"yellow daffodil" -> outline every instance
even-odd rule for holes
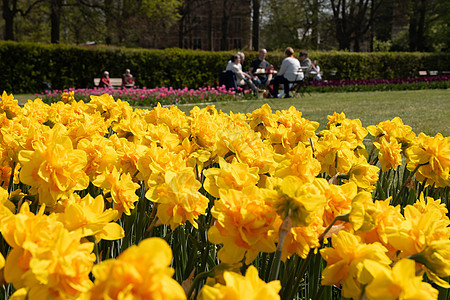
[[[146,151],[138,160],[137,166],[140,174],[139,175],[146,183],[148,188],[164,181],[164,175],[167,171],[178,172],[193,169],[187,168],[187,163],[182,154],[172,152],[168,149],[158,146],[156,142],[154,142],[148,147],[146,147]]]
[[[107,94],[104,94],[100,96],[91,95],[89,103],[87,104],[88,108],[86,112],[93,114],[96,112],[100,113],[100,114],[108,124],[112,124],[119,121],[123,119],[130,119],[133,112],[133,109],[127,101],[122,101],[119,99],[116,101],[112,96]]]
[[[309,224],[307,226],[299,227],[292,227],[284,240],[281,258],[284,262],[286,258],[293,256],[292,255],[295,253],[302,258],[306,259],[311,249],[319,248],[320,244],[319,237],[324,232],[323,221],[321,217],[321,211],[315,213],[311,216]]]
[[[446,277],[450,276],[450,240],[448,239],[446,240],[436,240],[431,242],[424,247],[420,253],[410,256],[409,258],[424,265],[427,272],[428,278],[432,279],[437,284],[442,286],[446,288],[450,288],[450,285],[444,280],[438,277]]]
[[[329,226],[338,215],[342,215],[350,213],[352,201],[357,194],[357,187],[355,183],[351,182],[341,185],[330,185],[325,191],[325,196],[327,200],[327,203],[324,210],[323,219],[324,226]]]
[[[67,92],[63,92],[61,95],[61,101],[65,103],[71,103],[75,101],[76,101],[74,97],[74,91],[71,91]]]
[[[59,222],[50,216],[44,215],[45,204],[36,215],[32,214],[26,201],[17,215],[11,215],[0,222],[0,229],[4,238],[12,248],[6,259],[5,268],[5,280],[12,283],[17,290],[24,287],[28,290],[27,297],[33,299],[43,297],[43,299],[56,298],[74,298],[89,290],[92,284],[89,278],[89,274],[96,256],[92,252],[94,244],[86,242],[81,243],[81,235],[76,232],[70,232]]]
[[[216,148],[216,144],[218,140],[218,132],[222,130],[224,125],[222,118],[217,111],[213,105],[208,105],[206,108],[200,109],[197,107],[190,111],[190,116],[191,120],[190,125],[190,131],[194,142],[204,149],[214,152]]]
[[[281,180],[281,182],[275,185],[273,192],[265,191],[267,200],[276,210],[283,220],[288,215],[288,211],[291,210],[291,218],[293,223],[292,227],[302,226],[306,226],[310,223],[312,214],[319,211],[323,214],[323,209],[326,203],[325,192],[328,185],[325,179],[317,178],[312,183],[302,183],[300,180],[293,176],[287,176]]]
[[[354,230],[369,231],[373,229],[376,225],[377,217],[379,213],[376,208],[375,204],[373,202],[371,194],[367,192],[363,191],[358,193],[352,201],[352,207],[349,216],[349,221],[353,226]]]
[[[123,173],[128,173],[134,175],[138,170],[138,162],[141,157],[146,153],[147,147],[143,145],[133,143],[124,138],[119,138],[117,135],[113,134],[109,139],[113,142],[114,148],[118,156],[118,160],[116,166],[118,170]]]
[[[388,140],[385,138],[383,138],[380,143],[374,141],[374,145],[379,151],[378,158],[381,164],[381,168],[384,173],[389,169],[393,169],[396,170],[397,166],[401,165],[402,161],[401,152],[402,152],[401,145],[396,139]]]
[[[292,106],[288,110],[276,111],[276,114],[271,117],[271,122],[265,126],[265,128],[268,134],[268,139],[277,153],[285,153],[294,148],[297,144],[301,143],[305,145],[310,145],[311,142],[315,142],[317,139],[315,132],[319,126],[319,122],[310,121],[302,118],[302,113]]]
[[[422,282],[421,276],[416,276],[415,264],[414,261],[407,259],[402,259],[395,264],[392,268],[378,268],[373,280],[366,286],[365,291],[368,299],[379,300],[403,300],[422,299],[433,300],[438,298],[438,291],[432,287],[429,283]],[[373,267],[375,264],[368,264],[368,268]]]
[[[446,240],[450,238],[450,222],[447,216],[443,216],[441,210],[437,207],[430,206],[428,211],[422,213],[416,207],[409,205],[404,208],[404,213],[405,219],[399,224],[387,227],[385,229],[388,241],[398,252],[398,256],[401,258],[408,257],[422,251],[425,246],[436,240]]]
[[[363,224],[357,234],[363,238],[366,243],[372,243],[379,242],[385,246],[389,250],[388,255],[391,259],[395,259],[397,249],[390,244],[386,231],[386,227],[394,227],[400,225],[404,220],[404,218],[400,212],[400,206],[395,206],[390,205],[391,197],[383,201],[375,201],[373,207],[369,201],[366,206],[366,213],[370,215],[365,217],[366,224]],[[370,231],[363,231],[366,227]],[[355,221],[356,218],[352,219]]]
[[[56,218],[70,231],[79,231],[82,237],[92,236],[96,237],[97,242],[102,239],[109,240],[114,240],[122,238],[125,234],[124,231],[120,225],[111,221],[116,220],[119,213],[117,210],[109,209],[104,210],[104,201],[103,196],[100,195],[94,198],[90,194],[81,199],[81,198],[74,196],[72,201],[70,201],[66,204],[64,212],[55,214]]]
[[[268,145],[262,141],[260,135],[252,130],[248,125],[240,127],[236,126],[221,130],[218,135],[220,138],[217,143],[217,148],[218,154],[223,156],[228,155],[228,159],[230,160],[235,156],[239,162],[248,164],[251,167],[258,167],[260,173],[258,174],[271,173],[275,170],[276,164],[274,157],[274,153],[270,145]]]
[[[111,141],[104,137],[100,136],[96,136],[91,139],[84,139],[80,140],[76,148],[82,150],[87,154],[87,164],[85,170],[86,174],[90,177],[91,181],[95,179],[96,176],[104,172],[108,169],[112,169],[117,162],[118,156],[115,150]]]
[[[21,123],[14,120],[9,120],[5,122],[0,121],[0,166],[8,166],[12,168],[14,164],[18,162],[18,152],[22,149],[21,145],[24,141],[28,134],[29,130],[27,126],[23,126]],[[0,114],[0,119],[7,119]]]
[[[188,221],[197,229],[198,225],[196,221],[201,214],[204,214],[209,202],[208,198],[207,198],[199,192],[201,184],[195,177],[194,173],[191,170],[178,173],[168,171],[164,174],[165,182],[159,185],[154,189],[153,194],[146,193],[146,198],[159,204],[157,214],[157,215],[163,224],[170,225],[173,230],[180,225]]]
[[[400,117],[396,117],[391,120],[383,121],[376,125],[371,125],[367,127],[368,132],[373,136],[376,137],[377,141],[380,142],[380,139],[392,140],[393,139],[397,140],[398,142],[402,144],[402,150],[409,146],[409,144],[415,139],[415,134],[412,130],[410,126],[404,125]]]
[[[98,113],[93,115],[88,114],[83,112],[82,115],[78,116],[76,121],[69,123],[71,124],[66,125],[68,130],[67,134],[71,139],[74,145],[74,147],[78,147],[78,142],[83,139],[88,139],[90,140],[98,136],[104,137],[108,131],[108,127],[104,120]]]
[[[322,285],[342,284],[342,295],[347,298],[360,299],[363,285],[367,283],[368,279],[364,271],[364,265],[367,260],[373,261],[386,267],[392,262],[386,255],[387,249],[379,243],[369,244],[361,243],[358,238],[350,233],[340,230],[338,234],[332,236],[332,247],[325,248],[320,250],[320,254],[327,263],[327,265],[322,274]]]
[[[225,272],[224,275],[225,284],[217,284],[213,286],[205,285],[200,291],[198,298],[200,300],[217,300],[221,299],[250,300],[265,299],[269,300],[281,298],[278,294],[282,286],[278,280],[267,283],[259,278],[257,269],[252,265],[248,268],[245,276],[232,272]]]
[[[334,112],[333,115],[329,115],[327,116],[328,122],[326,126],[327,129],[329,129],[333,126],[340,126],[344,119],[345,121],[346,117],[344,112],[339,113],[335,112]]]
[[[307,147],[302,143],[300,143],[284,155],[285,159],[280,162],[277,167],[275,172],[275,176],[283,178],[289,175],[297,176],[302,182],[312,182],[316,176],[320,173],[321,166],[318,160],[314,158],[311,147]]]
[[[8,190],[4,189],[5,188],[0,187],[0,208],[1,206],[0,220],[2,219],[1,217],[5,214],[7,215],[11,213],[14,213],[16,209],[16,207],[13,202],[10,201],[9,196]]]
[[[50,106],[44,103],[41,98],[37,98],[33,100],[34,101],[28,100],[24,105],[22,109],[22,112],[25,118],[31,122],[36,122],[37,124],[41,124],[45,123],[48,119],[48,112],[50,108]]]
[[[114,167],[112,171],[107,170],[103,173],[98,176],[92,183],[96,186],[104,189],[104,193],[110,193],[110,197],[106,199],[113,202],[113,208],[119,212],[118,219],[124,213],[127,215],[131,215],[131,210],[135,208],[134,202],[138,202],[139,198],[136,194],[136,190],[140,188],[140,185],[134,182],[133,181],[131,175],[128,173],[121,173]]]
[[[419,199],[412,205],[422,213],[425,213],[431,210],[436,210],[441,212],[441,218],[439,219],[445,219],[450,220],[448,216],[448,208],[447,208],[445,203],[442,203],[441,199],[434,199],[431,197],[424,197],[423,193],[421,193]]]
[[[159,146],[172,152],[176,152],[180,145],[181,141],[178,134],[171,132],[169,127],[165,124],[157,124],[159,125],[148,124],[148,129],[143,138],[143,144],[147,145],[151,145],[153,143],[157,143]]]
[[[267,127],[272,127],[275,120],[274,115],[271,108],[268,104],[261,105],[261,108],[254,109],[251,113],[247,113],[248,122],[253,131],[260,133],[263,139],[270,139],[270,136]]]
[[[343,141],[338,140],[335,136],[331,135],[331,136],[320,139],[316,144],[316,156],[317,160],[321,163],[321,172],[325,172],[332,176],[336,175],[336,173],[348,173],[350,169],[353,164],[353,161],[357,159],[351,147],[350,143]]]
[[[161,124],[167,125],[172,133],[176,133],[181,140],[187,138],[190,132],[190,130],[187,115],[177,107],[173,105],[170,108],[162,107],[159,102],[158,105],[151,110],[145,112],[145,120],[150,124],[156,125]]]
[[[145,120],[143,116],[140,116],[138,112],[132,112],[130,118],[123,118],[119,121],[112,124],[112,128],[119,138],[124,138],[135,143],[141,143],[143,139],[147,132],[148,124]]]
[[[64,195],[68,195],[76,190],[86,189],[89,183],[89,179],[84,170],[87,163],[86,152],[73,148],[71,140],[66,136],[61,136],[52,140],[47,144],[37,141],[34,146],[34,151],[28,150],[23,150],[19,153],[19,157],[22,167],[20,174],[20,180],[24,183],[29,185],[37,189],[39,196],[39,201],[51,207],[55,205],[58,198]]]
[[[0,97],[0,114],[5,113],[5,114],[8,119],[12,119],[21,114],[21,109],[19,105],[18,104],[18,100],[15,100],[13,94],[8,95],[5,90],[3,93]]]
[[[137,245],[132,246],[120,254],[117,258],[104,261],[94,267],[92,272],[95,278],[95,282],[93,287],[90,291],[90,299],[94,300],[101,299],[187,299],[182,287],[172,278],[174,271],[170,266],[172,259],[172,252],[169,246],[163,239],[157,238],[150,238],[142,241]]]
[[[241,261],[246,256],[246,263],[250,263],[255,259],[259,252],[274,252],[276,249],[275,243],[276,239],[275,231],[276,227],[277,215],[274,209],[265,202],[258,188],[244,189],[243,191],[219,189],[220,199],[216,200],[211,212],[216,221],[214,225],[209,229],[208,234],[209,239],[212,243],[219,244],[224,244],[217,254],[220,260],[226,263],[233,263]]]
[[[342,142],[347,142],[351,150],[356,150],[354,149],[360,148],[364,149],[363,139],[367,135],[367,131],[362,125],[359,119],[352,120],[348,119],[344,119],[339,122],[329,126],[329,128],[320,132],[319,135],[322,140],[329,140],[334,138]]]
[[[375,184],[378,180],[378,176],[379,168],[368,163],[365,157],[361,156],[353,161],[353,163],[348,173],[349,178],[348,181],[356,183],[360,191],[361,190],[365,190],[370,192],[375,188]]]
[[[256,185],[259,179],[258,173],[259,169],[256,167],[250,168],[246,163],[239,163],[235,158],[231,163],[227,163],[224,158],[219,157],[219,164],[220,168],[210,168],[203,171],[204,176],[206,177],[203,185],[206,191],[215,197],[219,197],[219,188],[241,190],[247,187],[257,186]]]
[[[407,165],[408,170],[413,171],[418,167],[415,176],[418,181],[422,181],[427,180],[426,185],[432,185],[433,183],[438,187],[445,187],[450,186],[450,137],[444,137],[439,133],[434,137],[429,137],[422,133],[420,133],[413,145],[406,149]]]

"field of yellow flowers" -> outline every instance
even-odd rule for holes
[[[450,221],[447,207],[450,197],[450,138],[438,134],[434,137],[415,133],[399,117],[364,128],[358,119],[350,120],[342,112],[329,115],[326,129],[318,132],[319,123],[305,119],[295,108],[273,112],[267,104],[246,115],[217,111],[213,105],[201,109],[195,106],[188,116],[176,107],[165,108],[158,105],[153,110],[133,109],[127,101],[116,100],[110,95],[91,96],[89,103],[75,101],[72,93],[63,93],[60,101],[48,105],[38,98],[20,107],[12,94],[3,93],[0,99],[0,265],[1,297],[7,299],[380,299],[448,299],[450,268]]]

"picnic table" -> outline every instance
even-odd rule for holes
[[[277,71],[272,68],[259,68],[253,73],[256,75],[267,75],[271,74],[276,75],[277,73]]]

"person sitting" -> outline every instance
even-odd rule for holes
[[[308,52],[306,51],[301,51],[299,56],[300,64],[303,70],[305,75],[309,74],[312,68],[312,63],[310,59],[308,57]]]
[[[303,80],[304,74],[301,69],[299,60],[293,57],[294,51],[291,47],[287,47],[285,51],[286,58],[282,62],[280,69],[277,75],[270,81],[273,86],[271,91],[271,95],[274,99],[278,97],[278,89],[280,84],[284,85],[285,98],[290,98],[290,90],[289,83],[296,81]]]
[[[318,64],[317,60],[313,60],[311,68],[310,74],[312,78],[312,80],[320,82],[322,80],[320,72],[320,66],[318,66]]]
[[[231,60],[232,64],[228,63],[226,70],[227,71],[231,70],[235,73],[237,81],[237,86],[242,87],[249,86],[254,92],[258,92],[259,90],[253,83],[249,75],[243,72],[240,66],[240,56],[236,54],[233,54],[231,58]]]
[[[134,77],[133,76],[130,72],[130,69],[126,69],[124,74],[122,76],[122,87],[129,88],[130,88],[134,87],[135,83]]]
[[[272,78],[272,74],[256,74],[255,72],[259,69],[267,69],[272,67],[272,66],[269,62],[265,60],[267,54],[267,50],[265,49],[260,49],[259,52],[259,57],[253,60],[250,66],[249,70],[249,74],[252,78],[255,85],[258,87],[262,84],[269,85]]]
[[[103,74],[100,79],[99,86],[100,87],[104,88],[107,87],[112,87],[109,76],[109,72],[108,71],[104,71]]]

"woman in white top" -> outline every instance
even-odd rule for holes
[[[270,94],[275,98],[277,98],[279,85],[282,84],[284,85],[285,98],[290,98],[289,89],[289,83],[297,81],[303,80],[304,76],[303,72],[301,70],[300,66],[300,62],[293,55],[294,51],[291,47],[287,47],[285,51],[286,58],[282,62],[280,69],[274,79],[272,79],[271,84],[273,84],[273,88]]]
[[[241,87],[248,85],[253,91],[257,92],[259,91],[258,89],[248,77],[247,78],[248,74],[243,73],[241,68],[240,65],[240,56],[236,54],[234,54],[231,59],[232,63],[228,63],[226,70],[227,71],[231,70],[235,73],[237,81],[237,85]]]
[[[322,80],[320,72],[320,66],[318,66],[317,60],[313,60],[312,65],[311,71],[310,72],[312,79],[319,82]]]

